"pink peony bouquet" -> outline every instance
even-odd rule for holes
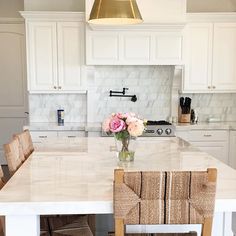
[[[115,137],[119,140],[125,139],[131,136],[136,137],[141,136],[145,128],[145,122],[137,117],[134,113],[115,113],[117,114],[113,114],[104,121],[102,127],[104,132],[108,133],[109,134],[114,133]]]

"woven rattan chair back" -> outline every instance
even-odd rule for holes
[[[14,135],[13,137],[16,138],[18,138],[20,144],[22,148],[24,156],[24,159],[27,159],[31,154],[34,150],[34,148],[31,136],[29,130],[24,130],[22,133]]]
[[[9,143],[4,145],[4,150],[6,159],[8,166],[9,172],[11,176],[14,174],[21,165],[23,163],[24,157],[22,149],[18,139],[16,138],[15,138]]]
[[[209,169],[206,171],[172,172],[124,172],[124,170],[119,169],[114,172],[114,206],[115,228],[115,236],[123,236],[125,232],[125,225],[142,225],[175,224],[202,224],[202,236],[211,236],[212,222],[214,212],[216,185],[217,169]]]

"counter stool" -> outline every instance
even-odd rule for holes
[[[23,162],[25,158],[20,144],[18,139],[16,138],[14,138],[10,143],[3,145],[6,159],[7,162],[10,175],[11,176],[16,172]]]
[[[24,130],[22,133],[13,135],[13,137],[18,139],[22,149],[23,150],[24,158],[27,159],[31,154],[34,150],[34,148],[31,136],[29,130]]]
[[[138,172],[127,172],[120,169],[115,171],[114,176],[114,193],[113,191],[114,201],[115,236],[125,236],[125,225],[158,225],[165,224],[169,225],[188,224],[202,224],[202,236],[211,236],[212,226],[212,222],[214,211],[216,187],[217,169],[209,169],[206,171],[195,171],[153,172],[142,171]],[[159,234],[156,232],[148,235],[163,236],[198,235],[193,232],[185,234]]]

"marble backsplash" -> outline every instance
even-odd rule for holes
[[[114,112],[123,112],[132,111],[147,119],[166,119],[173,114],[171,108],[179,105],[172,99],[178,95],[175,88],[173,90],[173,84],[174,66],[88,66],[86,69],[86,77],[88,89],[88,94],[29,94],[29,100],[30,122],[56,122],[57,118],[56,113],[57,109],[62,108],[65,110],[65,122],[102,122],[106,116]],[[224,121],[236,121],[236,94],[185,94],[179,96],[188,96],[192,98],[192,108],[196,109],[198,113],[200,121],[206,121],[208,117],[218,118]],[[121,91],[123,87],[129,88],[127,94],[136,94],[138,99],[137,102],[131,102],[130,98],[123,98],[109,97],[109,90],[116,90]],[[174,97],[172,93],[176,93]]]
[[[170,115],[171,105],[171,92],[174,70],[174,66],[115,66],[117,67],[109,66],[95,66],[87,75],[88,83],[91,96],[89,100],[88,106],[92,106],[90,108],[91,114],[89,120],[95,119],[98,121],[103,121],[105,117],[114,112],[133,112],[140,115],[142,117],[148,119],[166,119]],[[109,91],[111,90],[122,91],[122,88],[129,88],[127,94],[132,95],[136,95],[138,99],[136,102],[132,102],[130,98],[109,97]]]
[[[29,94],[29,112],[30,122],[57,122],[57,110],[61,108],[65,110],[65,122],[87,122],[87,94]]]
[[[192,108],[196,109],[197,112],[199,116],[199,120],[201,121],[205,121],[209,118],[216,118],[221,120],[222,121],[236,121],[236,94],[222,94],[216,93],[218,94],[183,94],[180,96],[188,96],[192,98]]]

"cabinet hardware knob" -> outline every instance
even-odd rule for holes
[[[216,89],[216,86],[213,86],[213,89]]]
[[[208,134],[204,134],[204,137],[212,137],[212,135]]]
[[[211,86],[208,86],[208,89],[211,89]]]
[[[57,89],[56,85],[55,87],[54,85],[54,89]]]
[[[62,89],[62,87],[60,86],[57,88]]]

